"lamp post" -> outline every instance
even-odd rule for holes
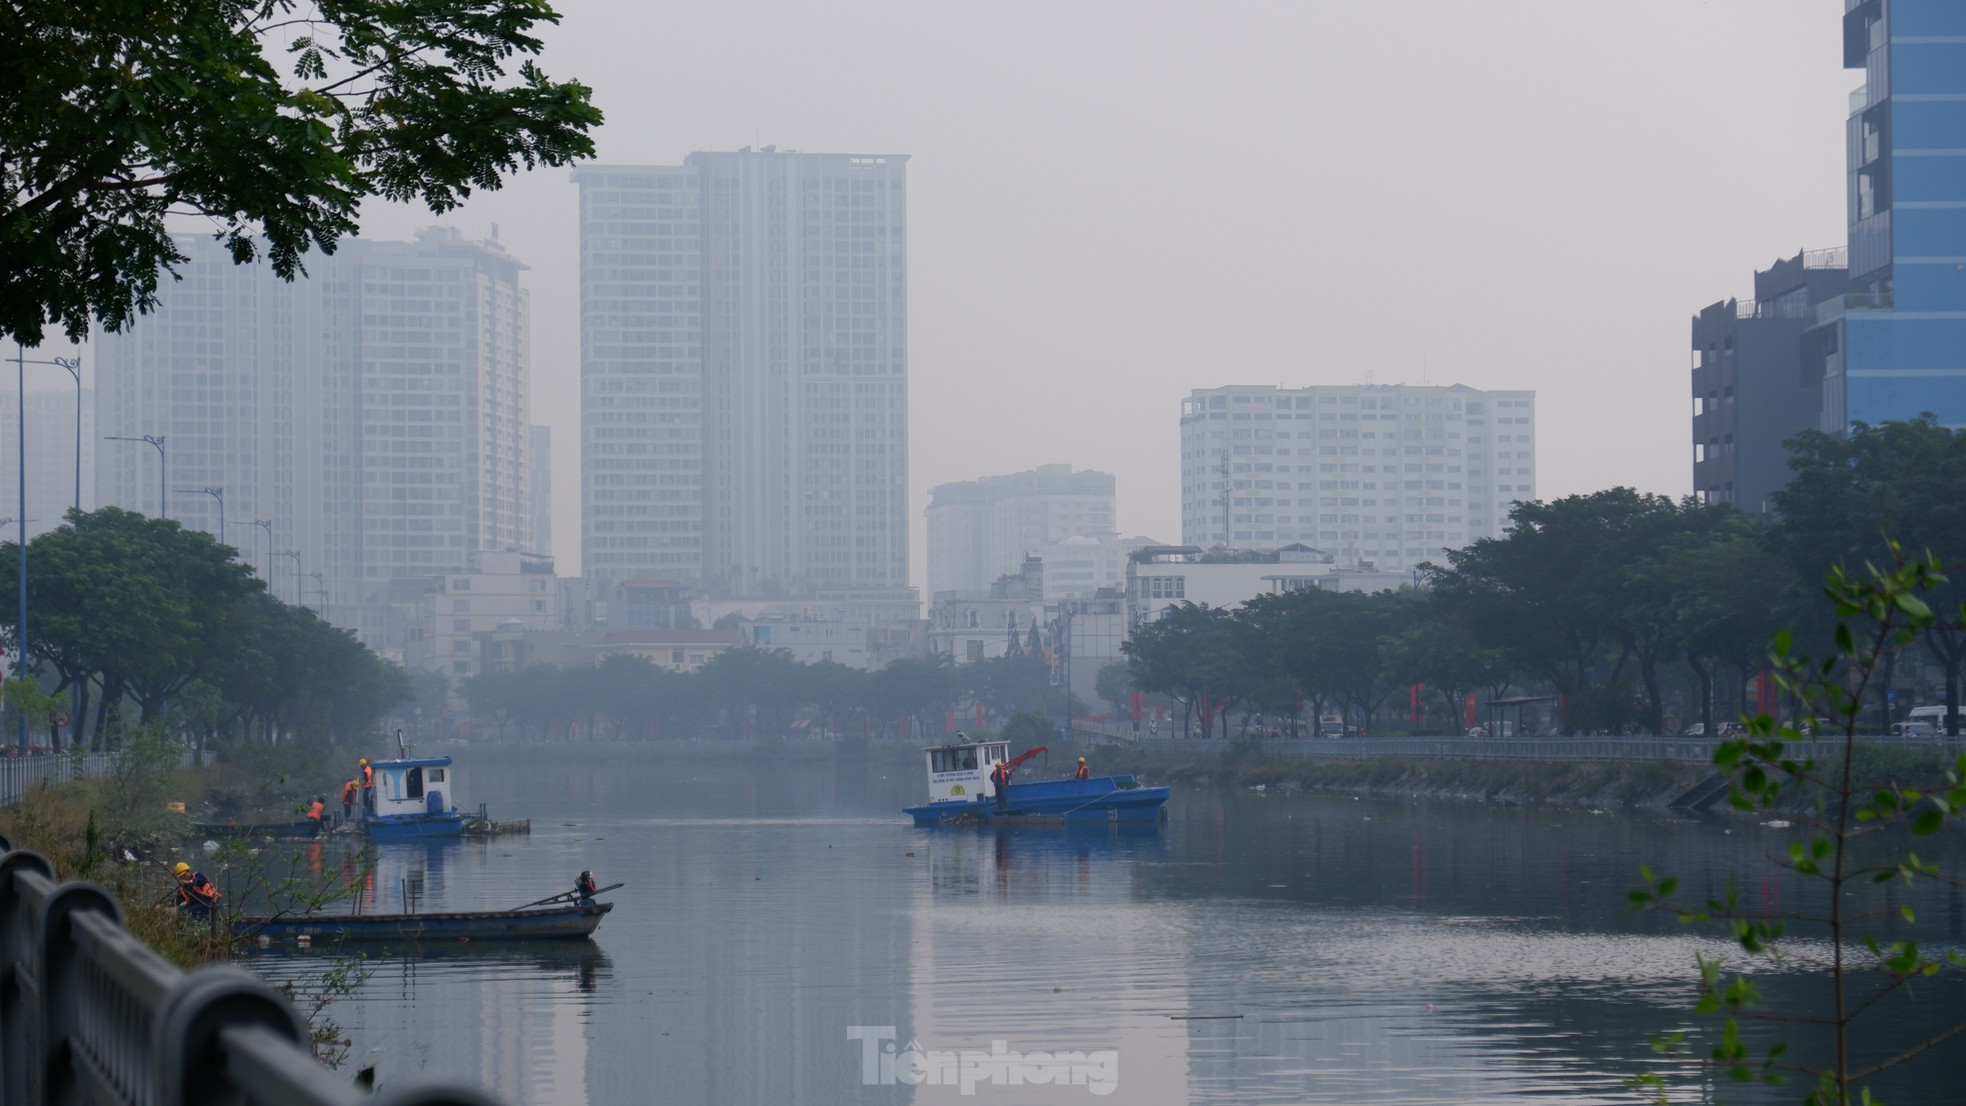
[[[181,494],[191,494],[202,493],[212,497],[217,501],[218,517],[218,529],[215,536],[222,545],[225,540],[224,491],[223,486],[204,486],[196,488],[185,488],[175,489]]]
[[[297,551],[289,550],[287,551],[280,551],[278,555],[292,558],[295,566],[295,606],[303,605],[301,594],[301,580],[302,576],[301,563],[301,554]]]
[[[325,609],[327,594],[325,587],[323,573],[318,571],[305,574],[314,580],[317,586],[315,592],[318,602],[315,612],[325,619]]]
[[[159,490],[160,494],[159,519],[168,520],[167,495],[167,460],[165,446],[165,436],[145,434],[139,437],[123,436],[105,436],[105,440],[111,440],[146,443],[156,448],[160,458]]]
[[[265,533],[267,545],[267,557],[264,576],[270,590],[271,584],[271,559],[274,555],[272,530],[273,526],[273,521],[269,519],[255,519],[248,522],[236,522],[232,525],[248,525],[261,528]]]

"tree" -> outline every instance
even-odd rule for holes
[[[1913,552],[1957,553],[1966,544],[1966,434],[1940,427],[1929,413],[1915,421],[1853,426],[1846,438],[1807,430],[1788,442],[1795,478],[1772,498],[1782,517],[1772,537],[1798,579],[1814,579],[1833,564],[1854,575],[1864,563],[1884,563],[1892,559],[1891,542]],[[1920,635],[1921,646],[1938,662],[1944,676],[1948,735],[1959,733],[1961,672],[1966,666],[1966,629],[1943,619]],[[1966,600],[1966,581],[1946,580],[1934,585],[1933,604],[1950,611]],[[1887,671],[1877,691],[1882,698],[1890,681]]]
[[[1870,684],[1881,676],[1884,658],[1944,624],[1961,630],[1966,611],[1935,616],[1929,600],[1951,583],[1938,559],[1886,547],[1891,559],[1854,575],[1833,568],[1826,588],[1835,617],[1833,653],[1816,660],[1795,652],[1789,631],[1777,633],[1771,662],[1781,686],[1835,731],[1829,754],[1818,760],[1801,745],[1808,737],[1764,714],[1750,720],[1748,737],[1722,743],[1713,760],[1733,781],[1731,803],[1742,811],[1767,812],[1792,789],[1804,790],[1816,801],[1783,807],[1801,831],[1780,864],[1802,877],[1813,898],[1788,909],[1741,901],[1730,882],[1725,894],[1693,908],[1672,905],[1678,880],[1642,869],[1645,886],[1630,893],[1635,907],[1670,910],[1683,921],[1724,924],[1747,957],[1791,970],[1799,963],[1826,971],[1832,984],[1819,1008],[1801,1011],[1766,1011],[1753,978],[1716,957],[1696,956],[1702,989],[1696,1011],[1725,1016],[1724,1030],[1706,1058],[1735,1081],[1783,1082],[1792,1074],[1815,1079],[1808,1106],[1846,1106],[1874,1101],[1867,1081],[1966,1031],[1966,1021],[1957,1021],[1924,1040],[1892,1042],[1876,1061],[1852,1062],[1852,1029],[1866,1015],[1889,1017],[1897,1005],[1918,999],[1915,983],[1966,963],[1957,949],[1926,952],[1915,939],[1916,913],[1883,888],[1927,881],[1956,889],[1958,879],[1942,876],[1939,865],[1914,853],[1903,835],[1876,831],[1907,828],[1912,836],[1932,836],[1966,808],[1966,754],[1926,786],[1865,785],[1858,772],[1857,725]],[[1738,1031],[1742,1020],[1827,1027],[1833,1041],[1830,1049],[1792,1055],[1778,1042],[1758,1056]],[[1790,924],[1822,932],[1824,949],[1787,945]],[[1662,1053],[1679,1053],[1687,1034],[1678,1033],[1654,1042]],[[1882,936],[1863,929],[1885,917],[1904,924]],[[1664,1078],[1655,1073],[1640,1077],[1666,1101]]]
[[[1130,682],[1127,663],[1123,660],[1114,660],[1102,665],[1096,674],[1095,683],[1095,692],[1101,700],[1111,705],[1116,714],[1125,715],[1130,709],[1130,701],[1133,688]]]
[[[1128,659],[1131,682],[1142,690],[1169,694],[1183,705],[1183,733],[1197,711],[1201,712],[1204,738],[1212,733],[1214,716],[1224,716],[1260,675],[1243,662],[1242,652],[1249,635],[1239,633],[1229,610],[1182,602],[1165,608],[1158,618],[1138,628],[1121,649]]]
[[[443,213],[521,168],[564,165],[593,154],[590,131],[602,121],[585,85],[550,80],[531,59],[542,49],[534,30],[559,20],[545,0],[228,0],[162,7],[139,0],[72,0],[64,3],[12,4],[0,12],[0,52],[9,59],[0,81],[0,298],[0,334],[34,346],[52,324],[79,342],[94,319],[116,331],[155,305],[159,274],[186,260],[167,232],[167,216],[188,213],[209,220],[237,263],[265,256],[279,276],[292,280],[309,248],[328,252],[357,229],[356,213],[367,199],[419,200]]]

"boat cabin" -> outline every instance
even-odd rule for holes
[[[373,814],[378,817],[441,814],[456,811],[452,761],[448,756],[423,758],[410,758],[371,762],[375,777]]]
[[[996,761],[1011,759],[1007,742],[982,742],[930,748],[926,750],[930,803],[953,802],[973,802],[981,798],[994,798],[995,792],[990,777]]]

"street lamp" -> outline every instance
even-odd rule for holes
[[[324,574],[317,571],[305,574],[314,580],[317,586],[316,594],[319,601],[315,612],[325,618],[325,602],[327,595],[324,583]]]
[[[273,522],[269,519],[255,519],[248,522],[236,522],[231,525],[247,525],[261,528],[265,533],[267,544],[267,557],[264,577],[270,589],[271,585],[271,559],[273,555],[273,538],[272,534]]]
[[[79,510],[81,501],[82,430],[82,387],[81,360],[79,356],[74,358],[24,359],[24,352],[17,342],[17,363],[22,366],[29,364],[51,365],[66,370],[75,381],[76,389],[74,508]]]
[[[218,530],[216,535],[217,539],[222,545],[225,541],[224,496],[224,488],[220,486],[205,486],[196,488],[181,488],[175,490],[181,494],[190,494],[203,493],[212,497],[217,501],[218,515]]]
[[[160,475],[159,479],[160,501],[160,519],[168,520],[167,495],[167,461],[165,447],[165,436],[145,434],[139,437],[123,436],[105,436],[105,440],[140,442],[151,445],[157,449],[160,459]]]
[[[28,599],[27,570],[26,500],[25,399],[24,372],[27,362],[22,345],[17,342],[17,463],[18,520],[21,524],[18,543],[18,649],[16,677],[24,682],[29,668]],[[27,711],[21,710],[19,719],[18,744],[20,753],[26,755],[29,745]],[[36,364],[55,364],[68,369],[76,374],[79,394],[79,358],[71,369],[67,359],[46,360],[36,359]],[[78,440],[77,490],[79,500],[79,444]],[[81,408],[78,399],[78,428]]]
[[[301,594],[301,554],[297,551],[289,550],[287,551],[280,551],[278,555],[293,558],[296,576],[295,581],[296,592],[295,605],[303,605]]]

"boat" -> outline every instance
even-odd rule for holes
[[[303,838],[319,836],[322,823],[313,819],[303,819],[295,822],[269,823],[220,823],[197,821],[190,823],[195,831],[209,837],[266,837]]]
[[[461,838],[467,817],[455,804],[453,761],[449,756],[405,757],[370,762],[375,782],[370,798],[360,810],[358,824],[375,840],[384,841]]]
[[[233,922],[233,934],[242,937],[262,937],[274,941],[350,941],[401,944],[420,942],[578,939],[590,937],[615,904],[608,901],[570,904],[543,909],[405,914],[302,915],[240,918]]]
[[[590,873],[581,873],[582,886],[509,910],[456,912],[328,915],[319,913],[236,918],[231,928],[235,936],[279,941],[302,940],[385,942],[400,945],[430,942],[485,942],[587,938],[615,905],[594,897],[625,886],[619,882],[603,887],[594,886]]]
[[[985,741],[927,748],[926,753],[929,799],[926,804],[904,808],[918,826],[957,824],[1006,824],[1036,822],[1089,823],[1093,822],[1134,823],[1159,821],[1170,792],[1166,786],[1145,787],[1132,775],[1094,776],[1090,778],[1012,782],[1004,789],[1003,803],[997,802],[997,789],[991,778],[994,765],[1001,760],[1013,769],[1041,753],[1048,753],[1047,746],[1038,746],[1010,759],[1008,743]]]

